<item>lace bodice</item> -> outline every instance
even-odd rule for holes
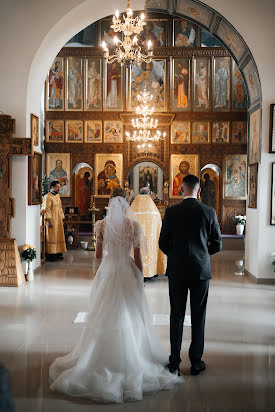
[[[136,221],[126,218],[123,221],[123,226],[121,229],[121,236],[119,232],[117,233],[117,237],[115,233],[108,234],[110,235],[105,234],[106,221],[107,217],[102,220],[96,222],[96,241],[102,243],[103,243],[104,249],[108,251],[108,253],[113,252],[117,253],[119,248],[119,252],[124,251],[129,254],[132,248],[139,248],[141,239],[141,227],[138,221]]]

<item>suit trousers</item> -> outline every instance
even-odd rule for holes
[[[177,369],[181,361],[180,354],[182,342],[183,327],[188,293],[188,289],[190,292],[190,300],[191,316],[192,332],[191,343],[189,349],[189,357],[190,361],[193,366],[200,362],[204,348],[204,341],[205,321],[209,284],[209,280],[190,280],[182,279],[180,275],[171,273],[173,274],[169,274],[169,292],[171,309],[170,316],[170,336],[171,354],[169,358],[169,364]]]

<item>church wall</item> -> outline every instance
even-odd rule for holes
[[[7,1],[1,4],[0,46],[1,54],[0,77],[0,109],[15,118],[17,122],[16,136],[30,136],[29,121],[31,111],[39,116],[40,98],[47,69],[62,46],[75,34],[92,22],[112,13],[118,5],[122,11],[125,1],[113,1],[107,0],[98,7],[94,7],[97,1],[65,0],[55,1],[31,0],[26,3],[19,0],[15,0],[11,3]],[[264,142],[261,161],[259,169],[258,202],[258,209],[247,209],[246,269],[256,277],[271,277],[275,274],[270,272],[270,256],[274,249],[275,227],[269,225],[270,216],[271,182],[271,164],[274,160],[274,154],[268,154],[269,106],[275,100],[273,68],[275,64],[274,53],[274,4],[273,0],[265,0],[261,2],[257,0],[208,0],[204,2],[218,11],[237,29],[249,46],[257,65],[262,85],[263,119],[262,137]],[[17,217],[13,221],[13,234],[18,240],[27,236],[22,235],[26,230],[26,224],[22,220],[27,212],[18,213],[18,205],[20,198],[20,189],[16,190],[14,185],[13,192],[17,201]],[[26,184],[26,178],[27,163],[18,164],[14,161],[13,181],[16,178]],[[144,2],[138,1],[132,3],[133,9],[142,9]],[[24,197],[25,203],[21,206],[26,212],[27,204],[26,188]],[[79,5],[78,9],[71,10]]]

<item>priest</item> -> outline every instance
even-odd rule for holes
[[[142,227],[146,240],[146,251],[142,251],[143,271],[145,281],[159,274],[164,274],[166,270],[166,257],[159,248],[158,244],[158,240],[162,224],[160,213],[150,196],[150,190],[147,186],[140,189],[140,194],[136,197],[131,206],[131,210],[135,213]]]
[[[63,211],[60,197],[59,192],[60,188],[60,184],[57,180],[51,181],[50,191],[47,195],[46,202],[46,213],[45,218],[47,223],[46,232],[46,259],[50,261],[55,261],[59,259],[63,259],[62,253],[67,251],[66,246],[64,234],[63,221],[65,217]]]

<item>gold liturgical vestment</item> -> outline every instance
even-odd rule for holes
[[[165,274],[167,259],[166,257],[159,248],[158,243],[162,222],[160,214],[155,204],[149,195],[138,195],[133,202],[130,209],[135,213],[142,227],[146,240],[146,252],[142,251],[143,273],[145,277],[152,277],[158,274]]]
[[[46,214],[45,216],[47,221],[51,221],[54,227],[50,228],[47,224],[46,243],[46,253],[50,254],[54,254],[66,252],[66,245],[65,241],[63,223],[64,215],[61,202],[60,195],[58,194],[54,195],[50,192],[48,192],[46,200]]]

